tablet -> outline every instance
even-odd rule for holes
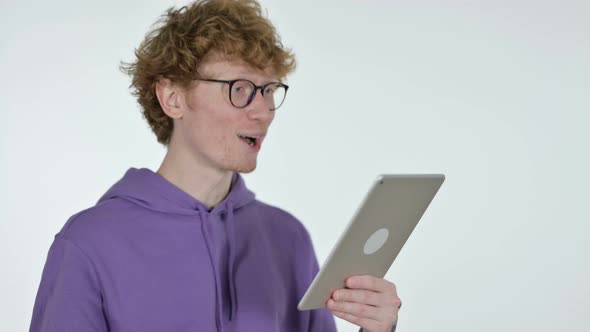
[[[418,175],[381,175],[376,179],[361,205],[334,247],[327,259],[302,298],[298,305],[298,310],[307,310],[323,308],[334,290],[345,288],[345,280],[349,277],[355,275],[370,275],[381,278],[385,275],[444,181],[445,176],[441,174],[422,174]]]

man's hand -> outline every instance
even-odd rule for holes
[[[387,280],[367,275],[349,277],[346,281],[346,288],[336,290],[332,293],[332,297],[328,300],[327,304],[333,315],[362,327],[363,332],[390,332],[397,323],[399,309],[401,306],[401,301],[397,295],[396,286]]]

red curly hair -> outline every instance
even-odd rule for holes
[[[291,51],[283,47],[279,36],[273,25],[262,13],[261,7],[256,0],[199,0],[180,9],[169,8],[135,51],[136,61],[129,63],[121,63],[121,70],[131,76],[132,80],[130,87],[142,109],[143,114],[159,142],[165,146],[169,144],[173,129],[173,120],[163,112],[155,92],[156,82],[162,78],[167,78],[180,85],[187,88],[194,79],[199,78],[198,69],[208,55],[213,53],[222,55],[225,59],[238,59],[257,69],[263,70],[270,68],[277,77],[282,79],[295,69],[295,58]]]

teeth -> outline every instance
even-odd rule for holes
[[[249,136],[237,135],[241,138],[246,140],[248,145],[253,146],[256,144],[257,137],[251,137]]]

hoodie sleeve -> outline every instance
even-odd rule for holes
[[[301,298],[313,280],[315,276],[319,271],[319,265],[310,236],[306,229],[302,227],[300,233],[299,240],[296,246],[298,274],[298,288],[300,292],[299,298]],[[308,316],[307,332],[336,332],[335,319],[328,308],[323,308],[300,312],[303,317]]]
[[[88,332],[106,332],[108,328],[102,308],[102,303],[99,283],[93,266],[87,256],[74,243],[58,234],[55,238],[49,250],[33,310],[30,332],[61,332],[65,331]]]

